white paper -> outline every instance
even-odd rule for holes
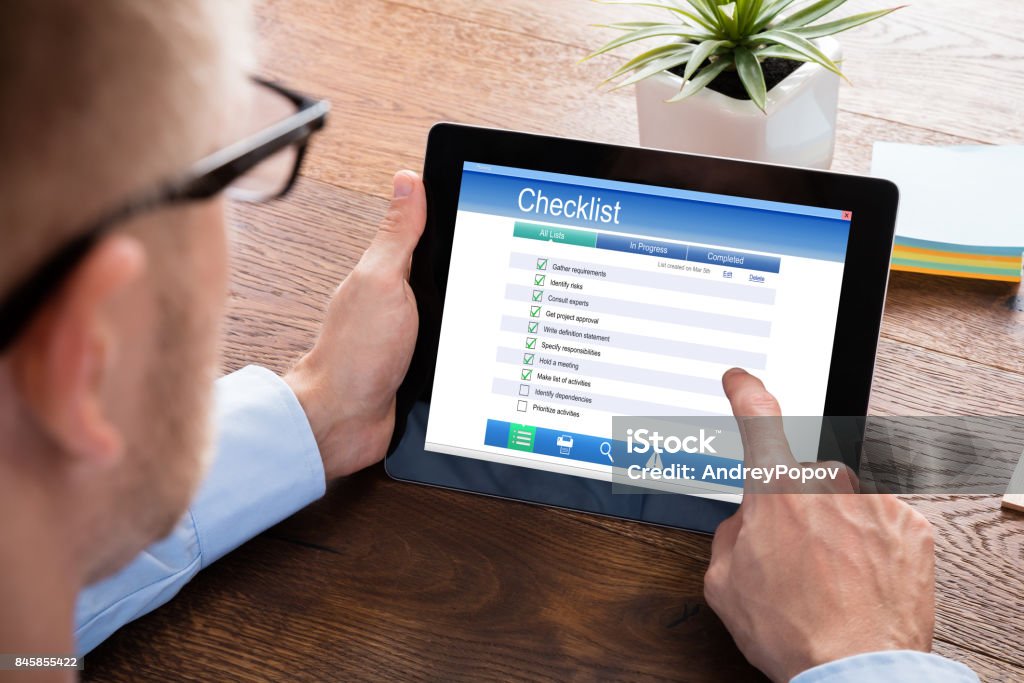
[[[971,145],[967,146],[926,146],[881,142],[876,142],[873,150],[872,175],[895,181],[901,191],[897,236],[961,245],[992,247],[1024,247],[1024,145],[1010,146]]]

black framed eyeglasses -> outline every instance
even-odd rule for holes
[[[265,201],[286,195],[295,183],[311,136],[325,125],[330,106],[326,100],[315,100],[268,80],[253,78],[255,92],[250,129],[256,132],[198,161],[186,173],[127,202],[86,227],[67,243],[51,254],[43,263],[24,278],[0,302],[0,355],[4,352],[23,331],[43,304],[104,234],[117,225],[138,215],[164,206],[209,199],[223,192],[240,201]]]

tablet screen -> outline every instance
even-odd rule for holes
[[[462,174],[425,445],[430,451],[594,478],[609,478],[612,465],[609,448],[613,416],[711,416],[731,414],[720,383],[724,370],[737,365],[761,377],[790,416],[823,414],[852,213],[846,211],[467,162]]]

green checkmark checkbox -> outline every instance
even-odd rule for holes
[[[526,343],[525,345],[527,349],[535,349],[537,340],[536,338],[528,338],[526,339]]]
[[[528,323],[528,332],[532,334],[533,334],[537,333],[539,324],[538,322],[532,322]]]
[[[544,286],[545,282],[546,276],[542,274],[537,274],[539,275],[535,275],[534,282],[535,286]]]
[[[535,318],[540,316],[541,306],[531,306],[530,311],[530,316]]]
[[[521,369],[521,380],[529,381],[532,377],[532,369]]]
[[[534,290],[532,294],[532,299],[534,302],[538,302],[542,300],[543,292],[542,290]]]
[[[524,353],[523,360],[524,365],[532,365],[534,361],[534,353]]]
[[[536,262],[536,266],[537,270],[546,270],[547,266],[548,260],[547,258],[538,258]]]

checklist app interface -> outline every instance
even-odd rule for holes
[[[731,414],[720,378],[729,367],[740,366],[765,380],[789,416],[823,414],[851,216],[844,211],[466,162],[463,171],[426,441],[426,450],[596,478],[610,479],[613,465],[610,444],[613,416],[711,416]]]

